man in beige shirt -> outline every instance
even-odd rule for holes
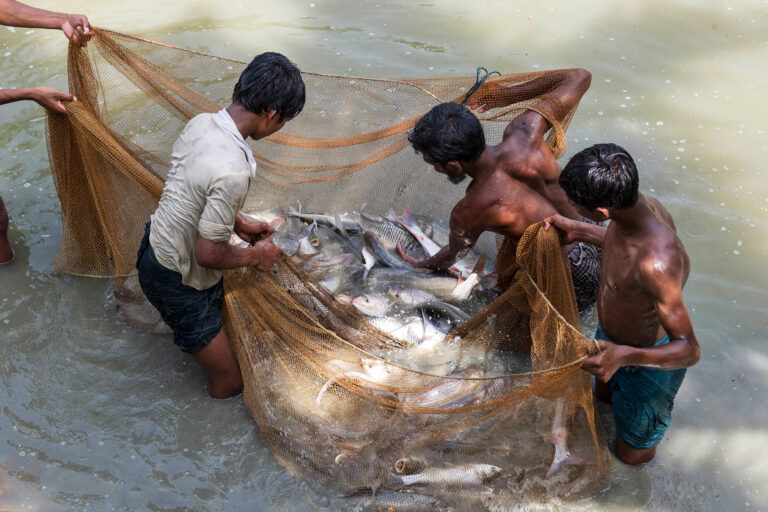
[[[302,110],[305,99],[304,84],[299,70],[285,56],[275,53],[265,53],[256,57],[243,72],[235,87],[231,106],[214,114],[200,114],[188,123],[173,147],[171,168],[157,209],[151,219],[137,257],[140,283],[145,294],[174,332],[174,342],[199,362],[208,376],[208,394],[214,398],[228,398],[242,392],[242,377],[221,320],[222,270],[248,265],[267,272],[274,264],[280,251],[271,240],[272,230],[268,224],[249,221],[240,214],[256,165],[251,148],[244,142],[247,137],[257,140],[275,133]],[[253,242],[253,247],[242,248],[228,244],[232,230],[245,240]]]

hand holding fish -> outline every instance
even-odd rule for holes
[[[625,347],[605,340],[596,340],[601,350],[599,353],[585,360],[582,364],[581,368],[593,375],[599,380],[607,383],[614,374],[620,367],[625,366],[624,359]]]

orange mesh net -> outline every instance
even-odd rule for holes
[[[244,400],[272,454],[290,471],[314,484],[318,491],[347,496],[379,490],[379,502],[407,508],[415,503],[458,510],[509,509],[521,499],[584,496],[607,486],[607,451],[595,411],[589,377],[578,368],[593,344],[580,334],[572,283],[555,231],[534,224],[517,244],[503,243],[496,264],[507,290],[487,307],[451,331],[428,372],[409,365],[410,346],[374,327],[355,308],[340,303],[289,257],[282,257],[270,273],[244,268],[225,273],[223,317],[245,380]],[[51,165],[62,208],[64,233],[56,261],[56,271],[96,277],[125,277],[134,274],[135,255],[147,220],[156,207],[169,166],[171,146],[191,117],[225,107],[244,63],[181,49],[165,43],[97,29],[87,49],[69,48],[70,90],[79,100],[67,106],[68,116],[49,115],[47,131]],[[265,210],[300,201],[306,211],[355,210],[367,202],[367,211],[378,214],[403,207],[444,219],[461,194],[457,187],[435,183],[435,175],[408,146],[407,130],[436,103],[463,100],[475,77],[382,80],[303,73],[308,95],[304,111],[281,132],[252,144],[259,171],[251,185],[245,211]],[[542,113],[553,125],[546,138],[557,157],[565,150],[565,130],[574,110],[555,113],[546,89],[531,92],[531,86],[518,100],[479,115],[490,143],[500,140],[508,121],[529,108]],[[543,72],[496,76],[485,83],[479,91],[520,87],[548,74]],[[118,282],[122,299],[139,304],[136,286],[129,279]],[[547,479],[548,470],[563,453],[572,455],[565,466]],[[478,242],[485,253],[494,249],[493,236]]]

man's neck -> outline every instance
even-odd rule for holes
[[[643,194],[638,193],[638,200],[636,204],[631,207],[622,209],[612,210],[610,218],[623,235],[629,237],[637,235],[643,232],[648,227],[648,218],[653,215]]]
[[[238,103],[231,103],[226,109],[227,113],[230,115],[243,139],[246,139],[254,133],[258,127],[259,116],[257,116],[250,112]]]
[[[475,162],[462,162],[462,169],[466,175],[470,176],[474,180],[481,177],[495,169],[496,151],[494,147],[486,145],[480,157]]]

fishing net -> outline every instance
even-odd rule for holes
[[[244,401],[270,450],[281,464],[323,493],[360,499],[380,509],[510,510],[522,501],[590,495],[607,485],[607,452],[597,418],[588,376],[578,368],[595,343],[581,335],[570,274],[554,230],[544,230],[540,224],[530,227],[518,244],[506,240],[498,250],[497,271],[506,291],[495,301],[449,333],[443,351],[432,355],[428,372],[398,355],[408,351],[403,341],[375,328],[355,308],[341,303],[285,254],[270,273],[246,268],[225,272],[223,317],[245,380]],[[71,47],[68,58],[70,90],[79,100],[67,105],[68,115],[49,115],[47,129],[50,160],[63,214],[63,236],[55,264],[57,271],[86,276],[119,278],[115,296],[138,307],[142,297],[132,280],[136,253],[145,225],[157,205],[169,167],[171,146],[189,119],[202,112],[214,112],[227,105],[243,63],[109,31],[97,29],[87,49]],[[374,79],[303,73],[308,97],[304,111],[281,131],[252,145],[259,166],[244,211],[259,211],[300,202],[305,211],[358,210],[364,202],[368,213],[379,214],[408,207],[418,214],[445,219],[464,190],[440,179],[408,145],[407,130],[434,105],[444,101],[461,101],[476,78]],[[507,106],[479,114],[490,144],[499,142],[509,121],[529,108],[541,112],[553,125],[546,138],[557,157],[565,150],[565,130],[573,112],[554,112],[546,90],[527,91]],[[490,77],[479,91],[522,86],[550,73],[546,71]],[[488,254],[496,253],[496,238],[484,235],[477,246]],[[569,462],[547,477],[554,458]],[[144,327],[152,328],[158,318],[147,316]]]

